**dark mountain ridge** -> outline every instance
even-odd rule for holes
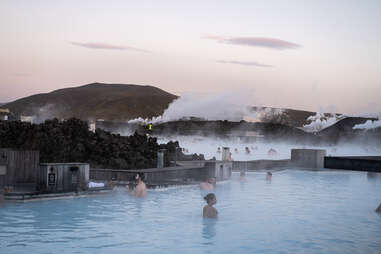
[[[156,87],[135,85],[93,83],[87,85],[56,90],[49,93],[38,94],[23,98],[2,106],[10,109],[14,114],[21,115],[33,115],[44,119],[55,118],[68,118],[75,117],[83,120],[94,119],[103,119],[113,121],[124,121],[138,117],[149,118],[161,115],[168,106],[177,96],[166,92]]]

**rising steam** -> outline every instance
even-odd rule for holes
[[[193,118],[204,120],[218,120],[239,121],[243,120],[250,122],[270,121],[283,113],[283,109],[265,108],[254,108],[250,106],[255,104],[255,101],[249,92],[241,92],[241,93],[229,91],[230,92],[225,92],[210,94],[206,94],[188,93],[183,95],[179,98],[172,102],[162,116],[146,119],[139,118],[128,121],[130,123],[149,123],[147,122],[156,123],[180,120],[187,120]]]
[[[304,125],[303,125],[302,129],[307,132],[318,132],[330,126],[331,126],[340,120],[345,118],[347,116],[342,115],[330,114],[328,114],[317,112],[316,115],[308,117],[307,120],[308,124]]]
[[[353,129],[364,129],[368,130],[369,129],[373,129],[381,127],[381,119],[376,120],[378,121],[367,120],[364,124],[358,124],[353,127]]]

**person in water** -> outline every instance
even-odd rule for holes
[[[247,180],[245,176],[246,176],[246,174],[245,170],[241,170],[240,172],[240,176],[239,181],[242,182],[247,182]]]
[[[270,156],[274,156],[278,155],[278,153],[275,149],[271,148],[268,152],[269,157]]]
[[[271,181],[272,177],[272,173],[271,172],[267,172],[266,175],[266,179],[267,181]]]
[[[143,183],[144,178],[144,174],[143,173],[139,173],[136,175],[136,179],[138,183],[135,190],[135,197],[145,197],[146,195],[146,186],[144,182]]]
[[[211,177],[209,178],[204,182],[201,182],[200,185],[200,189],[204,190],[213,191],[215,187],[216,183],[216,182],[215,178]]]
[[[376,210],[374,210],[378,213],[381,213],[381,202],[380,204]]]
[[[217,202],[215,194],[211,193],[208,193],[204,198],[204,199],[207,203],[208,204],[204,206],[203,211],[203,217],[206,218],[217,218],[218,213],[217,209],[212,206],[216,204],[216,202]]]
[[[128,186],[128,194],[133,195],[135,195],[134,186],[134,185],[133,181],[129,181]]]

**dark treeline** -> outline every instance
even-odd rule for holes
[[[68,120],[61,122],[56,119],[48,120],[41,124],[34,124],[17,121],[0,121],[0,147],[21,150],[40,150],[40,162],[88,162],[92,167],[105,168],[133,169],[157,167],[157,152],[161,149],[166,149],[165,163],[166,167],[174,156],[176,150],[179,146],[178,142],[171,142],[159,145],[154,137],[148,138],[144,135],[135,134],[130,136],[122,136],[97,129],[95,133],[89,131],[87,123],[73,118]]]

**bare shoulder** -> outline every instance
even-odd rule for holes
[[[211,207],[207,205],[205,205],[203,209],[203,217],[212,218],[217,218],[217,214],[218,214],[217,210],[213,207]]]

